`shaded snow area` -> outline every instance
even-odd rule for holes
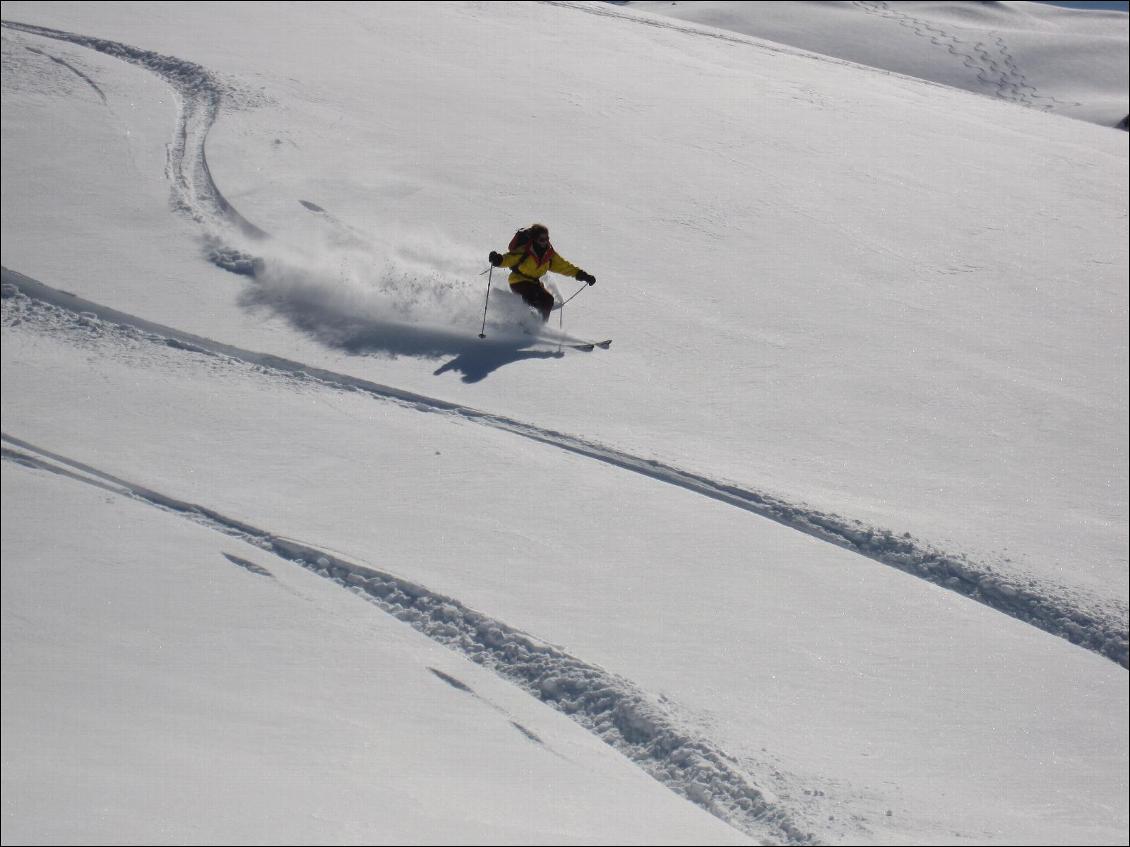
[[[1128,842],[1127,147],[1115,124],[1127,112],[1127,16],[1021,3],[595,3],[167,4],[6,2],[3,6],[2,461],[3,839],[4,843],[1105,844]],[[485,260],[532,220],[549,224],[557,251],[600,281],[546,278],[562,307],[542,326]]]

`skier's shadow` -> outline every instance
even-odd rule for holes
[[[453,371],[461,374],[461,380],[465,383],[475,383],[484,379],[503,366],[520,361],[534,359],[553,359],[563,357],[563,352],[559,350],[548,351],[523,348],[516,345],[512,347],[497,345],[485,346],[469,346],[434,372],[435,377]]]
[[[453,356],[433,372],[436,377],[451,372],[459,373],[464,383],[479,383],[505,365],[527,360],[562,358],[564,354],[561,349],[547,349],[531,338],[504,338],[492,337],[484,340],[453,330],[389,324],[366,324],[336,337],[336,345],[354,355],[391,354],[435,359]]]
[[[546,341],[533,335],[518,335],[514,328],[489,331],[492,335],[482,340],[471,330],[440,326],[429,326],[379,319],[343,315],[333,309],[319,310],[316,303],[294,304],[269,298],[259,289],[248,289],[241,297],[242,304],[251,309],[267,307],[280,314],[294,327],[327,346],[355,356],[406,356],[435,360],[451,357],[433,373],[437,376],[450,372],[459,372],[464,383],[480,382],[505,365],[527,360],[562,358],[562,349],[546,349]],[[523,309],[516,317],[525,317]]]

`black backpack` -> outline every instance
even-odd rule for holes
[[[508,248],[511,253],[520,250],[527,251],[532,239],[532,231],[530,227],[524,229],[520,229],[515,233],[510,242]]]
[[[515,233],[510,242],[508,248],[509,252],[521,252],[530,254],[535,226],[520,229]],[[553,250],[551,243],[548,248],[551,254]]]

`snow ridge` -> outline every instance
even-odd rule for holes
[[[272,534],[199,505],[181,501],[40,448],[2,432],[1,458],[87,483],[181,515],[230,536],[234,536],[332,580],[434,640],[504,677],[585,727],[660,782],[742,832],[783,844],[813,844],[816,837],[799,829],[779,800],[736,766],[735,760],[707,739],[698,737],[677,723],[670,710],[626,680],[572,656],[532,636],[409,580],[363,565],[296,540]],[[463,683],[432,669],[445,682],[473,694]],[[516,725],[532,741],[542,743],[531,731]],[[232,562],[246,568],[250,563],[228,555]],[[265,570],[253,565],[254,572],[270,576]]]
[[[195,353],[229,357],[336,390],[359,391],[378,399],[400,403],[415,410],[457,416],[655,479],[740,508],[954,591],[1109,658],[1124,667],[1130,667],[1126,609],[1109,606],[1056,585],[1031,579],[1023,583],[962,555],[947,554],[908,535],[874,527],[834,514],[829,514],[761,492],[519,420],[265,354],[249,351],[158,325],[51,288],[4,267],[2,274],[4,303],[21,295],[30,301],[63,310],[73,324],[88,328],[100,324],[117,325],[135,334],[139,330],[153,342]]]
[[[202,225],[233,224],[249,238],[262,238],[266,234],[241,216],[228,202],[215,184],[207,164],[205,142],[229,88],[213,74],[196,63],[108,40],[12,21],[2,21],[3,27],[33,35],[77,44],[149,70],[167,82],[176,92],[179,106],[176,131],[167,153],[166,173],[172,185],[172,202],[174,207]],[[79,74],[85,80],[105,99],[97,85],[83,74]]]

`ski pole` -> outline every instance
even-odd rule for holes
[[[484,307],[484,313],[482,329],[479,335],[479,339],[486,339],[485,328],[487,314],[487,310],[489,306],[489,297],[491,289],[491,283],[493,272],[493,265],[489,268],[488,277],[488,284],[486,296],[486,301]]]
[[[562,303],[561,306],[562,307],[573,299],[581,293],[590,286],[587,284],[583,284],[582,287]]]

